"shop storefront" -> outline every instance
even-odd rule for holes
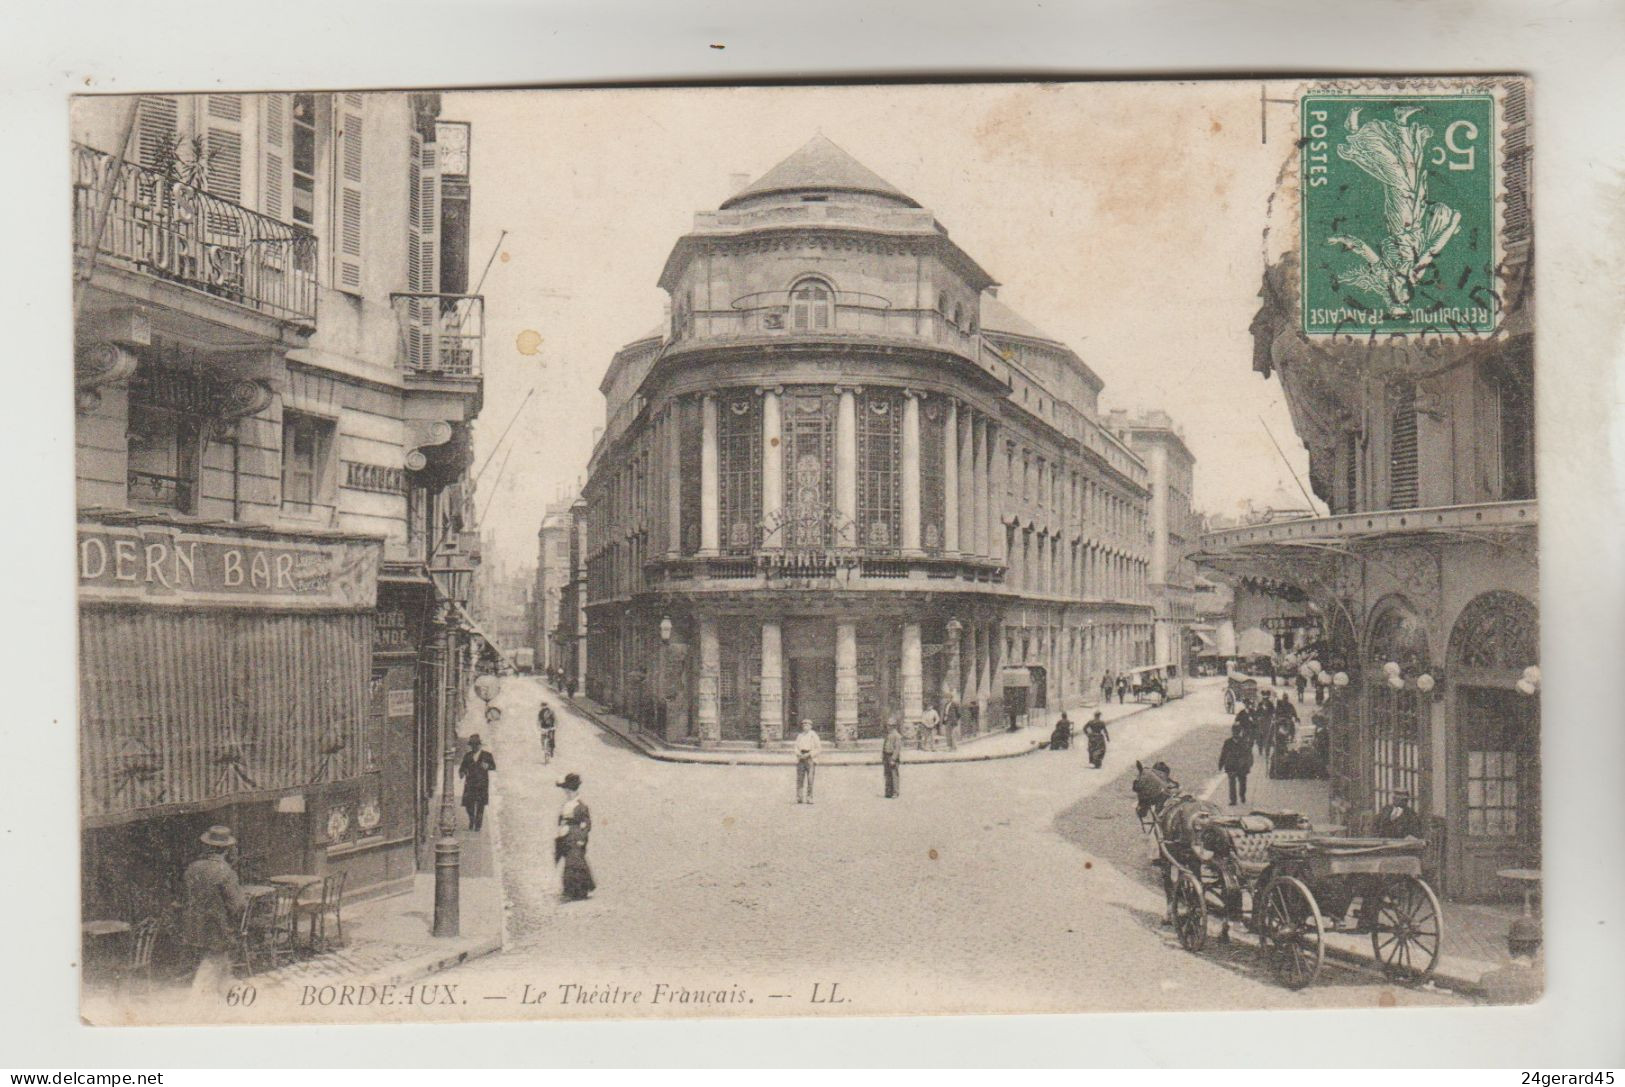
[[[239,839],[239,865],[249,876],[351,870],[351,891],[378,887],[402,873],[385,858],[403,831],[394,793],[399,767],[386,684],[373,684],[374,622],[381,541],[337,532],[300,534],[118,513],[81,515],[78,534],[81,664],[80,746],[84,905],[87,916],[171,919],[180,898],[180,874],[196,854],[197,835],[214,823],[229,823]],[[411,810],[408,790],[403,833],[411,843]]]

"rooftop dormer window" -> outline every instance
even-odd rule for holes
[[[830,329],[833,325],[834,290],[825,282],[812,277],[797,282],[790,291],[790,303],[792,328],[799,331]]]

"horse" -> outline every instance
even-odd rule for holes
[[[1228,819],[1216,804],[1201,800],[1182,790],[1163,762],[1149,768],[1136,761],[1137,775],[1131,789],[1137,800],[1136,812],[1143,826],[1154,830],[1160,845],[1158,863],[1162,870],[1168,923],[1172,923],[1174,880],[1173,863],[1190,870],[1205,889],[1215,887],[1226,903],[1219,940],[1228,942],[1231,908],[1240,913],[1240,882],[1233,855],[1233,843],[1220,822]],[[1203,880],[1204,865],[1213,877]]]

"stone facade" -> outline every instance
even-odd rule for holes
[[[987,730],[1097,689],[1100,672],[1153,663],[1147,535],[1149,479],[1144,461],[1094,416],[1101,383],[1077,355],[997,302],[991,277],[952,242],[930,213],[820,137],[698,221],[676,244],[659,281],[672,298],[670,324],[618,351],[603,380],[607,420],[586,483],[587,693],[680,743],[779,743],[803,717],[841,744],[878,737],[893,714],[912,733],[926,707],[952,696],[970,710],[964,732]]]

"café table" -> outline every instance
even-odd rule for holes
[[[96,919],[83,922],[81,928],[84,945],[83,957],[86,970],[111,966],[116,960],[116,940],[121,937],[127,940],[132,927],[129,922],[115,919]]]
[[[1540,869],[1518,868],[1499,869],[1497,875],[1501,878],[1520,884],[1523,896],[1523,917],[1533,917],[1532,896],[1539,889],[1542,877]]]

